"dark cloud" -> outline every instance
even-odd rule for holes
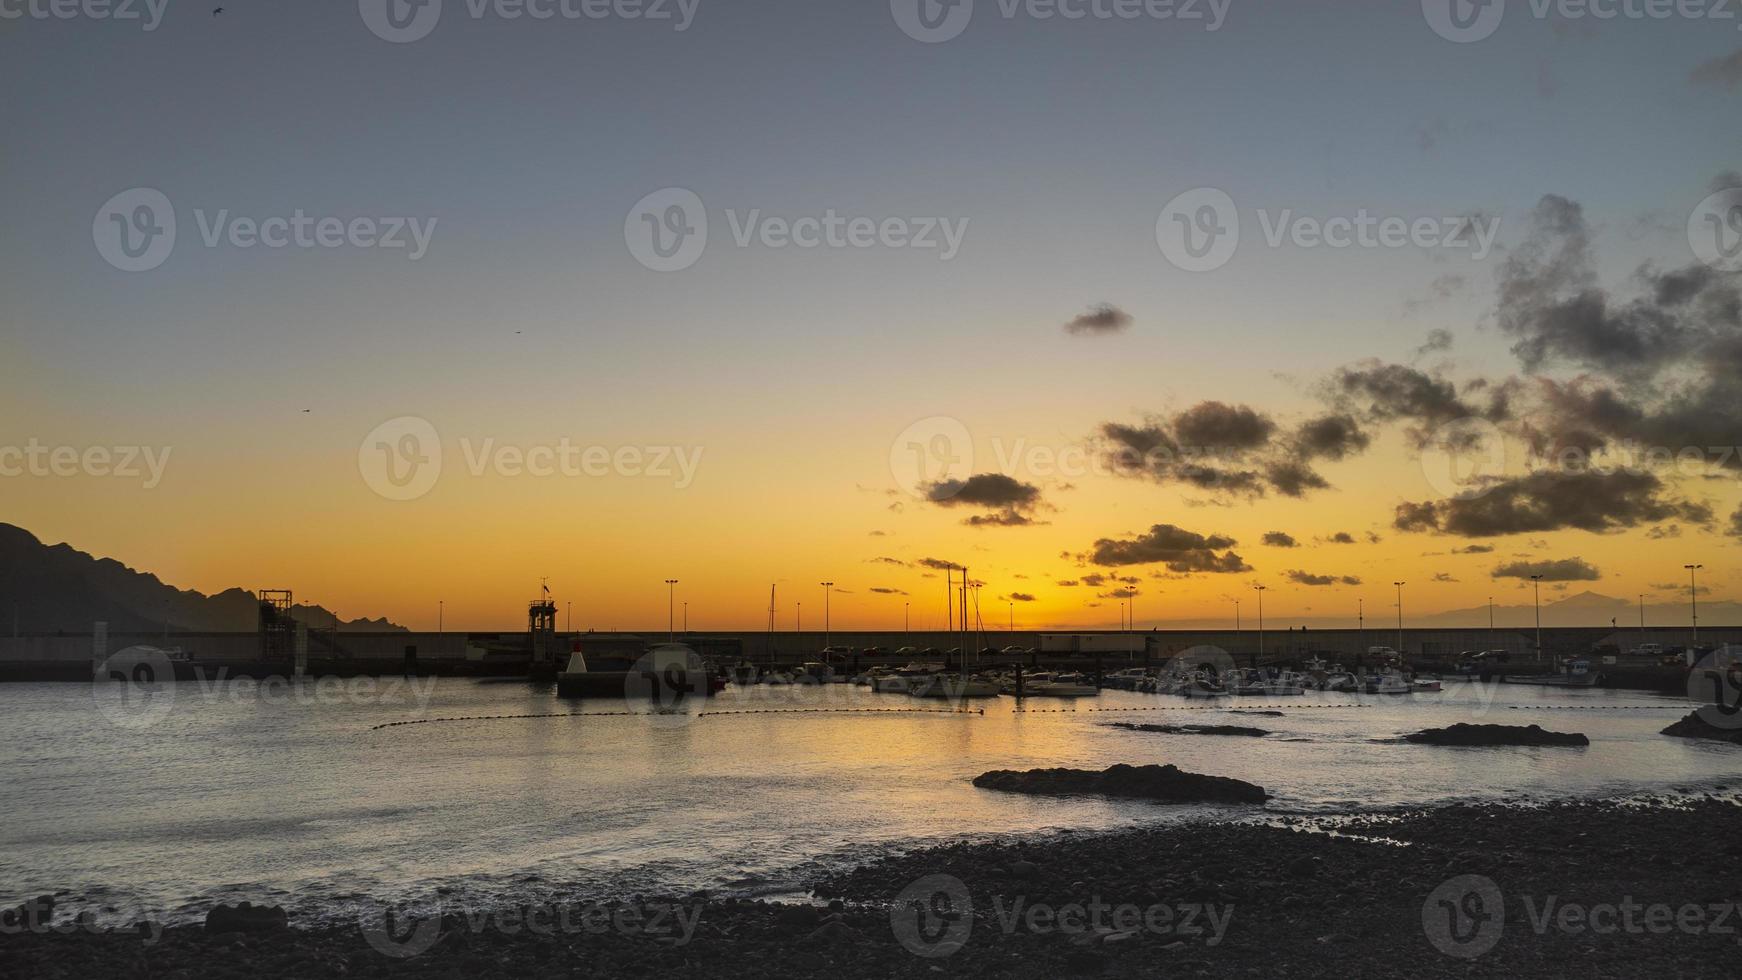
[[[1298,584],[1310,586],[1322,586],[1338,584],[1354,586],[1362,584],[1362,580],[1354,576],[1343,576],[1314,574],[1301,570],[1290,570],[1285,573],[1286,578]]]
[[[1272,492],[1295,498],[1330,485],[1311,465],[1312,459],[1340,460],[1365,449],[1370,441],[1355,419],[1345,414],[1332,414],[1307,421],[1292,432],[1283,433],[1277,421],[1248,406],[1207,400],[1170,417],[1151,416],[1141,425],[1110,422],[1102,425],[1099,434],[1104,460],[1119,475],[1146,477],[1162,483],[1176,483],[1218,494],[1240,497],[1257,497]]]
[[[1647,530],[1646,537],[1652,540],[1661,540],[1679,538],[1681,534],[1681,526],[1673,524],[1656,526]]]
[[[1032,517],[1013,510],[1005,510],[988,514],[974,515],[964,519],[962,523],[968,526],[981,527],[1006,527],[1025,526],[1037,523]]]
[[[1482,537],[1568,529],[1602,532],[1673,519],[1704,526],[1711,524],[1712,514],[1706,505],[1671,498],[1661,480],[1652,474],[1641,472],[1560,471],[1546,470],[1492,483],[1478,496],[1397,505],[1394,525],[1401,531],[1431,531],[1467,537]]]
[[[1103,593],[1098,593],[1098,597],[1103,598],[1107,598],[1126,599],[1133,598],[1141,594],[1139,590],[1127,587],[1117,589]]]
[[[868,536],[881,537],[887,536],[887,532],[880,530],[872,530],[868,532]]]
[[[1007,597],[1008,601],[1025,602],[1030,602],[1037,601],[1037,597],[1032,594],[1021,592],[1012,592]]]
[[[1081,584],[1078,580],[1058,580],[1055,584],[1060,587],[1075,587]]]
[[[1708,84],[1728,88],[1735,88],[1742,85],[1742,48],[1728,55],[1707,61],[1699,65],[1691,72],[1690,81],[1695,84]]]
[[[873,587],[868,590],[873,593],[881,594],[902,595],[909,595],[906,591],[895,588],[883,587]]]
[[[1460,581],[1456,578],[1448,573],[1440,572],[1434,574],[1432,580],[1436,582],[1449,583],[1455,583]]]
[[[880,556],[865,560],[869,563],[886,564],[901,567],[907,567],[908,563],[896,558],[884,556]]]
[[[1527,579],[1539,575],[1543,581],[1557,582],[1576,581],[1593,581],[1601,578],[1601,571],[1581,558],[1574,557],[1565,559],[1538,561],[1517,561],[1497,566],[1491,573],[1494,578],[1508,578]]]
[[[1478,544],[1473,544],[1465,546],[1451,549],[1451,554],[1484,554],[1491,553],[1495,550],[1494,546]]]
[[[1426,444],[1432,431],[1449,423],[1475,417],[1496,421],[1510,417],[1510,389],[1480,385],[1475,390],[1489,389],[1485,405],[1461,396],[1454,381],[1410,366],[1369,360],[1340,368],[1328,379],[1326,395],[1332,403],[1368,422],[1379,424],[1397,422],[1406,424],[1405,432],[1418,448]]]
[[[1323,539],[1326,543],[1345,544],[1355,544],[1357,542],[1354,536],[1348,532],[1337,532]]]
[[[926,498],[938,506],[985,508],[989,513],[970,516],[963,521],[965,525],[980,527],[1009,526],[1024,526],[1036,523],[1030,512],[1041,502],[1041,492],[1038,487],[1000,473],[974,474],[965,480],[940,480],[924,487]]]
[[[1081,577],[1081,583],[1086,586],[1093,587],[1099,587],[1107,582],[1109,576],[1099,573],[1091,573]]]
[[[1244,405],[1230,405],[1217,401],[1205,401],[1177,415],[1173,420],[1176,437],[1185,445],[1233,450],[1252,450],[1267,445],[1276,428],[1276,422]]]
[[[1420,358],[1429,354],[1449,351],[1452,347],[1454,342],[1452,333],[1442,327],[1430,330],[1423,344],[1415,349],[1415,357]]]
[[[954,570],[962,567],[954,562],[927,557],[917,560],[914,564],[918,566],[938,570]]]
[[[1131,325],[1133,318],[1126,312],[1110,304],[1098,304],[1085,313],[1076,317],[1064,325],[1064,330],[1068,333],[1076,335],[1104,335],[1122,331]]]
[[[1292,536],[1282,531],[1273,531],[1262,534],[1262,543],[1268,546],[1287,548],[1298,547],[1298,541]]]
[[[1740,508],[1731,514],[1725,529],[1725,534],[1732,537],[1742,538],[1742,508]]]
[[[1148,532],[1130,539],[1098,539],[1085,559],[1097,565],[1115,566],[1163,563],[1170,571],[1222,573],[1243,572],[1252,570],[1241,557],[1230,549],[1237,542],[1223,535],[1203,535],[1168,524],[1155,524]]]
[[[1363,451],[1370,445],[1370,436],[1363,432],[1354,418],[1346,414],[1328,414],[1303,423],[1296,431],[1294,438],[1295,445],[1301,458],[1320,458],[1339,460]]]

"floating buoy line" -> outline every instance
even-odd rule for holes
[[[379,724],[371,727],[369,731],[405,726],[437,723],[582,717],[606,717],[671,716],[689,713],[681,712],[621,711],[577,711],[531,714],[476,716],[462,716],[406,720]],[[766,709],[699,712],[688,716],[696,718],[735,715],[801,714],[917,714],[984,715],[984,709],[865,708],[861,709],[837,708],[804,708],[800,709]]]

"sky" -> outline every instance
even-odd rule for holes
[[[762,628],[775,584],[781,626],[821,626],[824,593],[839,628],[938,627],[945,613],[940,563],[969,567],[987,620],[1045,627],[1116,625],[1127,597],[1136,626],[1223,615],[1261,584],[1274,615],[1334,616],[1395,601],[1423,611],[1525,601],[1536,573],[1546,593],[1673,596],[1694,562],[1713,598],[1736,598],[1737,511],[1742,395],[1727,379],[1737,355],[1742,24],[1726,6],[1705,17],[1594,16],[1580,6],[1492,5],[1460,36],[1439,2],[1129,4],[1001,0],[892,2],[426,3],[157,2],[124,7],[0,0],[0,202],[0,519],[195,589],[288,588],[345,616],[471,629],[514,628],[543,579],[581,627],[664,626],[670,577],[694,628]],[[1322,239],[1366,219],[1411,232],[1336,248]],[[1630,462],[1652,447],[1697,455],[1677,465]]]

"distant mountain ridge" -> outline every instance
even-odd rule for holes
[[[232,588],[211,596],[166,585],[153,574],[138,571],[112,559],[96,557],[65,544],[45,545],[28,530],[0,522],[0,631],[10,632],[14,615],[22,632],[89,632],[94,621],[107,621],[110,631],[192,631],[247,632],[257,629],[257,598],[248,590]],[[336,628],[342,632],[401,631],[405,628],[384,619],[343,620],[325,607],[297,605],[292,614],[312,628]]]

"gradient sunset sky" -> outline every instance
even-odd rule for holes
[[[1116,624],[1120,587],[1134,589],[1137,626],[1225,615],[1260,582],[1274,616],[1386,615],[1398,578],[1416,611],[1529,601],[1517,563],[1548,569],[1549,589],[1664,597],[1696,561],[1715,599],[1738,598],[1735,459],[1603,486],[1532,479],[1526,441],[1700,446],[1742,430],[1742,397],[1723,385],[1737,345],[1736,269],[1697,255],[1688,225],[1742,171],[1742,36],[1736,20],[1541,18],[1515,0],[1491,37],[1460,44],[1436,34],[1418,2],[1231,2],[1219,27],[1177,19],[1043,19],[978,0],[966,30],[937,44],[909,37],[888,2],[700,2],[688,27],[639,19],[511,19],[450,0],[426,38],[393,44],[370,31],[358,3],[170,2],[157,28],[108,20],[0,19],[5,234],[0,237],[0,446],[168,447],[162,483],[91,474],[0,476],[0,519],[194,589],[288,588],[339,613],[431,629],[442,600],[448,629],[514,628],[543,577],[580,627],[662,628],[671,577],[695,628],[761,628],[771,582],[780,584],[782,625],[821,625],[822,580],[834,580],[833,623],[843,628],[942,626],[944,585],[925,558],[970,565],[988,622],[1037,626]],[[434,220],[428,251],[205,245],[200,220],[285,216]],[[960,249],[739,246],[735,219],[846,217],[966,220]],[[1265,220],[1375,216],[1498,223],[1493,250],[1268,244]],[[693,478],[471,474],[468,457],[484,448],[553,446],[699,449]],[[1223,481],[1200,486],[1176,473],[1048,472],[1022,453],[1097,459],[1120,442],[1109,422],[1190,445],[1212,430]],[[1226,192],[1241,220],[1239,249],[1212,271],[1182,270],[1156,241],[1163,208],[1198,187]],[[104,204],[133,187],[159,190],[176,209],[175,251],[148,272],[116,269],[98,244]],[[708,246],[688,269],[655,272],[625,242],[638,201],[680,187],[706,202]],[[378,494],[359,462],[376,427],[404,416],[426,420],[442,444],[441,476],[415,500]],[[1447,499],[1433,439],[1467,409],[1510,448],[1470,515]],[[891,456],[955,421],[972,444],[967,488],[922,484]],[[1298,426],[1331,417],[1356,427],[1332,452],[1303,450]],[[1291,496],[1268,475],[1297,462],[1329,484]],[[1431,408],[1400,384],[1455,397]]]

